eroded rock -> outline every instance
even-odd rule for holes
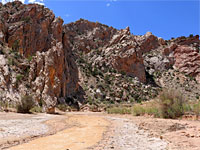
[[[4,50],[8,45],[7,51],[4,55],[8,58],[2,59],[8,62],[5,64],[3,60],[0,68],[2,69],[1,76],[2,80],[0,81],[2,90],[4,89],[4,98],[10,97],[11,101],[20,101],[21,95],[31,94],[37,102],[43,104],[47,112],[54,113],[58,98],[66,98],[70,95],[72,97],[76,95],[81,102],[84,102],[79,91],[81,89],[78,83],[78,70],[71,52],[68,45],[67,39],[63,38],[63,21],[60,17],[56,18],[52,11],[40,5],[32,4],[25,5],[18,1],[15,1],[1,6],[0,13],[0,42],[4,44]],[[11,62],[11,66],[7,64]],[[12,95],[18,95],[16,96],[10,96]]]

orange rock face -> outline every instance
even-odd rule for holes
[[[114,60],[115,63],[113,65],[116,69],[120,71],[123,71],[128,74],[127,75],[135,77],[135,76],[138,77],[139,80],[144,83],[146,82],[146,77],[144,69],[145,70],[143,63],[143,59],[141,57],[137,57],[137,53],[134,53],[134,54],[128,57],[127,56],[123,58],[121,57],[116,57]]]
[[[0,15],[0,42],[8,45],[13,51],[17,51],[23,56],[28,57],[32,57],[30,69],[29,74],[29,82],[32,88],[33,96],[38,102],[42,101],[44,102],[47,113],[49,110],[51,114],[55,110],[54,108],[59,98],[65,98],[76,95],[77,91],[79,90],[78,79],[78,70],[73,58],[67,42],[63,38],[63,20],[60,18],[56,18],[52,11],[45,7],[40,5],[34,4],[25,5],[18,1],[6,4],[1,6]]]
[[[56,42],[62,42],[62,26],[63,20],[59,18],[55,18],[54,14],[48,9],[38,5],[25,5],[18,3],[20,2],[15,2],[16,6],[17,7],[12,7],[11,8],[9,4],[6,4],[10,7],[11,11],[15,11],[15,13],[9,16],[8,21],[7,19],[8,25],[8,34],[7,38],[9,47],[11,47],[14,49],[19,50],[20,54],[26,56],[32,56],[37,51],[47,51],[50,47],[54,46]],[[19,11],[15,10],[19,7],[19,8],[23,7]]]

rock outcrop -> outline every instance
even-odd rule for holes
[[[174,68],[176,69],[183,73],[184,73],[189,76],[196,78],[196,79],[200,84],[200,53],[199,53],[195,50],[188,46],[179,46],[175,49],[174,54],[175,61]]]
[[[64,32],[71,48],[76,58],[76,61],[78,65],[80,74],[81,84],[84,89],[86,93],[86,99],[90,102],[95,103],[95,108],[98,101],[108,103],[126,101],[126,102],[146,100],[157,95],[156,88],[146,85],[146,74],[142,54],[158,47],[158,38],[150,33],[143,36],[136,36],[130,33],[129,27],[125,28],[127,29],[118,30],[96,22],[96,23],[81,19],[76,22],[64,25]]]
[[[176,89],[178,89],[183,95],[189,99],[198,99],[200,95],[199,89],[200,87],[199,76],[200,60],[199,62],[200,51],[199,47],[200,43],[199,37],[198,35],[194,36],[190,35],[189,37],[181,37],[174,39],[169,40],[167,41],[159,40],[159,47],[147,53],[144,53],[143,55],[145,67],[146,70],[151,77],[153,77],[157,84],[161,87]]]
[[[198,51],[199,41],[199,36],[182,37],[168,41],[157,37],[148,31],[145,35],[139,36],[131,34],[129,27],[122,30],[118,30],[99,23],[90,22],[86,20],[80,19],[80,20],[70,24],[64,25],[64,32],[71,48],[73,53],[75,54],[81,76],[82,86],[89,88],[84,88],[89,98],[94,97],[97,99],[108,99],[112,101],[128,100],[133,99],[137,101],[144,100],[156,95],[155,88],[157,88],[156,91],[160,91],[158,87],[169,86],[172,80],[161,79],[168,76],[162,76],[162,74],[172,69],[173,71],[178,61],[175,52],[178,47],[182,45],[186,45],[196,50],[193,51]],[[127,78],[132,77],[133,83],[127,81],[127,80],[122,77]],[[192,98],[200,94],[197,90],[193,90],[196,91]],[[188,61],[193,62],[193,58],[188,55]],[[147,85],[139,85],[137,79],[142,83]],[[169,81],[169,84],[162,84],[162,82]],[[183,88],[183,93],[189,94]],[[131,85],[129,90],[126,85]],[[177,71],[184,72],[179,69],[175,70]],[[190,86],[194,84],[186,83]],[[174,86],[173,88],[180,87],[178,86]],[[172,81],[175,83],[179,84],[178,82]]]
[[[64,31],[68,36],[70,43],[73,52],[83,52],[91,56],[95,56],[90,60],[93,61],[93,66],[96,65],[104,70],[105,67],[109,68],[113,68],[119,71],[124,72],[128,75],[139,78],[140,81],[144,83],[146,82],[145,68],[143,62],[142,54],[158,47],[158,38],[153,35],[149,32],[143,36],[135,36],[130,33],[129,27],[123,30],[117,30],[111,27],[106,26],[99,23],[90,22],[86,20],[81,19],[74,23],[68,24],[64,26]],[[100,55],[94,55],[94,53],[98,53]]]
[[[40,5],[35,4],[31,4],[25,5],[18,1],[13,1],[15,2],[5,4],[0,6],[0,42],[4,45],[4,49],[8,46],[7,50],[16,54],[23,58],[22,62],[19,62],[19,64],[23,62],[26,66],[27,75],[19,69],[22,77],[28,79],[26,82],[20,81],[18,86],[11,88],[10,85],[17,76],[12,74],[13,78],[8,74],[12,72],[18,72],[11,68],[16,68],[16,63],[9,67],[2,64],[0,66],[4,65],[3,69],[8,71],[2,71],[0,76],[5,78],[2,80],[6,86],[1,85],[0,89],[5,93],[5,87],[11,95],[11,91],[19,96],[9,98],[15,101],[19,100],[21,95],[32,94],[34,98],[38,103],[42,103],[46,109],[47,112],[53,112],[56,105],[59,99],[65,99],[68,97],[78,97],[80,101],[83,101],[79,95],[81,89],[78,83],[78,70],[72,55],[71,50],[67,44],[66,39],[64,39],[63,26],[63,21],[60,17],[56,18],[52,11],[45,7]],[[21,92],[19,87],[26,85],[28,86],[22,87],[22,89],[26,89],[25,92]],[[5,58],[5,55],[0,56]],[[6,62],[7,60],[12,58],[7,58]],[[24,61],[26,60],[30,62]],[[7,70],[12,69],[9,71]]]

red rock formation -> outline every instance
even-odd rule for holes
[[[136,52],[133,53],[129,56],[125,55],[123,58],[123,56],[121,57],[117,56],[113,61],[113,67],[120,71],[122,71],[126,73],[127,73],[127,75],[135,77],[138,77],[139,80],[144,83],[146,82],[145,68],[144,69],[143,59],[140,57],[138,57]]]
[[[175,62],[174,67],[179,70],[179,71],[196,78],[196,79],[200,84],[200,54],[198,53],[190,47],[188,46],[179,46],[175,49],[174,54]]]
[[[158,48],[159,44],[158,38],[151,33],[152,32],[148,32],[143,36],[135,36],[135,38],[138,44],[139,44],[140,50],[139,52],[141,53],[145,53],[157,48]]]
[[[199,35],[195,35],[197,36],[192,36],[185,38],[187,37],[182,36],[177,38],[172,41],[176,43],[179,45],[188,45],[196,43],[199,43]]]
[[[31,65],[29,75],[29,82],[31,86],[34,98],[39,102],[42,100],[45,105],[46,111],[53,112],[58,99],[76,95],[80,88],[78,81],[78,70],[74,60],[66,38],[63,38],[63,20],[60,18],[55,18],[53,12],[43,6],[35,4],[31,4],[25,5],[18,1],[13,1],[15,2],[4,4],[6,5],[0,5],[0,42],[6,44],[14,51],[19,52],[23,56],[28,57],[32,57]]]
[[[155,47],[153,42],[153,45],[149,44],[153,40],[154,42],[154,35],[147,35],[140,40],[140,43],[137,43],[136,38],[130,32],[129,26],[123,30],[117,30],[111,27],[106,26],[101,24],[97,22],[96,23],[90,22],[86,20],[81,19],[81,20],[75,22],[64,26],[64,31],[66,34],[66,38],[69,39],[72,50],[76,53],[82,51],[88,53],[92,53],[89,55],[94,56],[90,61],[100,67],[111,67],[124,72],[128,75],[135,77],[138,77],[141,82],[146,82],[145,71],[145,67],[144,69],[142,54],[139,52],[145,49],[149,50]],[[103,57],[101,57],[95,54],[93,55],[98,48],[100,53],[101,53]],[[143,49],[138,49],[141,44]],[[101,65],[105,63],[105,66]]]

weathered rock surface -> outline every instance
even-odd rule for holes
[[[20,52],[21,55],[28,56],[32,56],[37,51],[46,51],[53,46],[55,46],[57,41],[58,42],[62,42],[62,28],[63,20],[60,18],[55,18],[55,16],[52,11],[51,11],[43,6],[33,4],[25,5],[18,1],[13,2],[5,4],[1,9],[1,21],[2,19],[4,26],[3,30],[4,29],[3,34],[5,36],[5,40],[8,42],[8,46],[13,48]],[[4,30],[5,27],[8,30]]]
[[[53,112],[58,99],[76,96],[82,101],[79,90],[81,89],[78,83],[78,70],[72,55],[71,50],[67,44],[68,44],[63,37],[63,20],[60,18],[56,18],[52,11],[40,5],[32,4],[25,5],[18,1],[17,1],[3,5],[0,5],[0,41],[4,46],[4,52],[7,46],[6,54],[1,55],[3,61],[1,64],[3,71],[1,71],[1,88],[6,97],[15,93],[9,100],[18,101],[22,95],[32,94],[35,99],[38,103],[43,103],[46,111]],[[10,55],[8,51],[15,53],[15,55],[20,55],[21,62],[18,62],[19,66],[15,64],[9,65],[4,61],[11,61]],[[18,82],[17,86],[11,86],[16,79],[20,72],[20,80],[25,80]],[[21,71],[24,69],[22,64],[25,64],[25,68],[26,72]],[[24,92],[20,91],[20,87],[22,88]],[[16,61],[20,60],[18,57]],[[19,67],[19,69],[13,69]]]
[[[199,75],[200,62],[199,60],[200,50],[199,48],[200,42],[198,34],[197,36],[183,37],[178,38],[163,42],[164,41],[160,41],[160,46],[157,48],[147,53],[143,53],[145,67],[146,71],[152,76],[158,85],[162,87],[175,89],[179,90],[182,94],[190,99],[198,99],[200,95],[200,93],[198,89],[200,88]]]
[[[70,41],[73,52],[83,52],[91,56],[91,61],[93,61],[93,66],[96,65],[102,68],[113,68],[119,71],[123,71],[128,75],[139,78],[140,81],[144,83],[146,82],[145,70],[143,62],[142,53],[147,52],[158,47],[158,38],[148,32],[145,36],[135,36],[130,33],[129,27],[123,30],[117,30],[111,27],[97,23],[90,22],[86,20],[81,19],[74,23],[68,24],[64,26],[65,30],[64,31],[68,36],[69,41]],[[98,55],[94,55],[94,53],[98,53]]]
[[[96,22],[96,23],[81,19],[75,22],[64,25],[61,18],[56,18],[52,11],[40,5],[34,4],[25,5],[18,1],[15,1],[4,5],[0,4],[0,93],[1,101],[18,102],[23,95],[32,95],[36,102],[43,105],[47,112],[54,112],[55,104],[69,102],[70,104],[84,101],[83,95],[86,93],[86,97],[89,102],[96,100],[100,103],[105,101],[110,103],[125,101],[129,102],[147,100],[156,96],[162,87],[169,87],[171,84],[173,88],[181,88],[183,92],[188,95],[193,94],[192,98],[200,96],[198,89],[199,85],[196,81],[200,83],[200,53],[199,44],[200,46],[199,36],[181,37],[175,39],[167,40],[157,37],[148,31],[145,35],[139,36],[131,34],[129,27],[119,30]],[[185,80],[179,83],[179,74]],[[183,83],[187,83],[188,87],[183,89]],[[188,91],[189,88],[193,89],[193,93]],[[195,81],[190,80],[191,76]],[[177,77],[176,81],[173,79]]]
[[[129,27],[125,28],[127,29],[118,30],[99,23],[90,22],[86,20],[80,19],[80,20],[70,24],[64,25],[64,29],[65,37],[69,43],[72,50],[76,57],[76,61],[78,64],[80,75],[81,84],[84,89],[86,93],[86,97],[88,101],[95,104],[94,109],[97,110],[96,107],[98,101],[107,103],[119,102],[124,101],[129,102],[145,100],[149,99],[150,97],[154,97],[157,93],[155,89],[150,86],[143,84],[146,83],[146,78],[145,67],[143,61],[142,53],[146,51],[150,51],[158,46],[158,38],[153,35],[150,32],[143,36],[135,36],[130,33]]]
[[[150,32],[148,32],[142,36],[132,35],[129,28],[118,30],[99,23],[90,22],[86,20],[81,19],[78,21],[65,25],[64,30],[69,45],[76,56],[76,58],[81,76],[81,84],[84,88],[90,100],[94,98],[103,100],[120,101],[124,100],[129,101],[133,99],[137,101],[148,99],[156,94],[154,86],[161,87],[166,87],[170,86],[176,89],[176,87],[172,82],[176,83],[177,87],[181,87],[182,83],[173,81],[169,76],[171,73],[167,76],[162,74],[169,71],[175,67],[177,62],[175,54],[175,49],[181,45],[187,45],[197,52],[199,48],[199,36],[182,37],[168,41],[155,36]],[[195,88],[192,98],[197,97],[200,93]],[[189,87],[196,88],[195,83],[188,83]],[[188,55],[188,61],[193,63],[194,59]],[[189,93],[184,88],[180,90],[187,95]],[[148,85],[143,85],[137,81],[134,77],[138,78],[139,81]],[[170,84],[161,84],[166,81]],[[198,60],[195,64],[199,64]],[[128,78],[132,76],[132,80]],[[182,71],[178,69],[176,70],[182,72]]]
[[[175,49],[174,54],[175,62],[174,66],[176,70],[177,68],[179,71],[184,73],[189,76],[196,78],[196,79],[200,84],[200,53],[199,53],[195,50],[188,46],[179,46]]]

